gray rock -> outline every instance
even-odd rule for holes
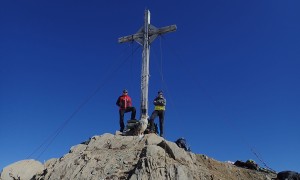
[[[1,174],[0,179],[5,180],[19,180],[17,179],[24,180],[29,180],[36,174],[43,172],[44,168],[44,166],[39,161],[31,160],[23,160],[14,163],[4,168]]]
[[[44,165],[46,169],[41,172],[37,172],[32,176],[32,180],[83,180],[104,180],[108,179],[150,180],[165,179],[180,180],[184,179],[193,180],[215,180],[220,179],[224,180],[228,179],[235,180],[253,180],[251,179],[262,180],[270,179],[276,175],[245,169],[239,168],[234,165],[217,161],[204,155],[195,154],[191,152],[187,152],[180,148],[174,143],[166,140],[154,134],[145,135],[142,139],[136,136],[123,136],[106,133],[100,136],[95,136],[81,144],[71,147],[70,151],[62,157],[58,159],[50,159]],[[7,170],[5,167],[5,174],[7,175]]]

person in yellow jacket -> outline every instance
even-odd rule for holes
[[[165,112],[166,100],[163,96],[163,92],[159,90],[158,95],[154,100],[153,103],[155,106],[155,108],[150,118],[150,127],[152,132],[156,131],[155,130],[154,124],[154,120],[158,115],[159,117],[159,122],[160,136],[163,137],[164,131],[164,120]]]

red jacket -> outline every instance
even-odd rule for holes
[[[131,96],[125,95],[121,95],[117,100],[116,105],[120,107],[120,109],[126,109],[128,107],[132,107],[132,101],[130,97]]]

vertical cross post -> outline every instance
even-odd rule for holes
[[[118,39],[118,42],[121,43],[132,41],[136,41],[138,43],[143,46],[142,61],[141,82],[141,116],[143,115],[148,116],[148,97],[149,75],[149,61],[150,49],[150,45],[154,40],[157,36],[165,33],[174,31],[177,29],[176,25],[167,26],[162,28],[157,28],[150,24],[150,12],[149,10],[145,10],[144,24],[143,28],[142,26],[137,33],[132,35],[122,37]]]

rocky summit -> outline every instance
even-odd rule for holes
[[[237,167],[233,164],[217,161],[204,155],[187,152],[183,149],[178,147],[175,143],[166,140],[154,134],[148,134],[141,138],[134,136],[122,136],[117,133],[115,135],[107,133],[100,136],[94,136],[87,141],[72,147],[69,152],[62,157],[57,159],[50,159],[43,164],[34,160],[25,160],[14,163],[4,168],[1,173],[0,180],[84,180],[162,180],[166,179],[171,180],[270,180],[276,176],[276,174],[268,173]]]

